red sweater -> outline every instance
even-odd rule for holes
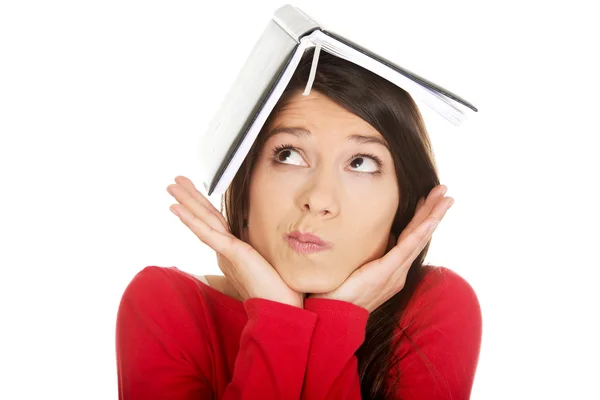
[[[363,342],[369,312],[365,309],[343,301],[326,299],[306,299],[304,309],[264,299],[254,298],[241,302],[220,292],[177,268],[151,266],[144,269],[135,276],[124,292],[117,315],[116,340],[119,398],[125,400],[275,399],[280,400],[361,399],[356,352]],[[389,380],[399,376],[399,388],[393,399],[445,400],[469,399],[478,360],[481,338],[481,312],[477,298],[472,288],[463,278],[446,268],[439,267],[427,274],[417,289],[399,323],[413,320],[405,330],[414,344],[403,337],[396,354],[400,359],[398,368],[389,372]]]

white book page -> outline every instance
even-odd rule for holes
[[[245,158],[269,115],[287,86],[297,67],[304,52],[312,43],[307,36],[301,39],[300,43],[286,68],[277,84],[262,108],[233,156],[231,161],[226,168],[221,178],[217,184],[211,196],[220,196],[227,189]]]
[[[383,64],[330,36],[326,35],[321,31],[317,30],[309,35],[310,39],[313,43],[321,43],[322,49],[336,56],[354,63],[377,74],[404,89],[417,99],[426,104],[446,119],[455,125],[459,125],[467,118],[467,114],[463,110],[462,105],[454,100],[426,87],[412,80]]]

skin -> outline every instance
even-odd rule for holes
[[[269,129],[285,128],[268,138],[253,172],[250,188],[250,206],[247,212],[250,227],[243,232],[242,240],[232,235],[223,216],[195,187],[189,179],[180,176],[166,189],[179,202],[169,208],[203,242],[215,250],[223,276],[206,276],[209,284],[224,293],[241,301],[256,297],[301,307],[307,297],[334,299],[352,303],[371,312],[403,288],[410,266],[429,240],[435,229],[453,203],[453,199],[445,196],[447,188],[443,185],[434,186],[426,198],[420,198],[414,217],[396,240],[390,233],[391,223],[399,202],[398,189],[391,156],[386,147],[373,143],[350,143],[348,136],[359,134],[373,141],[382,140],[381,135],[364,121],[314,91],[309,97],[297,97],[279,113]],[[288,245],[285,235],[295,230],[314,233],[332,244],[326,251],[304,255],[296,252]],[[290,134],[290,126],[307,130],[303,135]],[[293,149],[272,151],[280,144],[293,145]]]
[[[262,150],[251,179],[249,208],[247,215],[249,226],[246,239],[276,270],[291,289],[301,293],[324,293],[339,287],[349,275],[363,264],[381,257],[386,251],[392,222],[400,200],[392,156],[386,146],[373,142],[365,143],[349,140],[350,135],[360,135],[384,140],[382,135],[364,120],[341,107],[325,96],[313,90],[308,96],[297,94],[267,129],[291,127],[304,128],[311,132],[300,136],[284,131],[275,134],[268,139]],[[331,248],[317,253],[299,254],[290,247],[284,235],[294,231],[310,232],[331,243]],[[371,157],[354,155],[357,153],[371,153],[382,161],[381,167]],[[276,146],[289,144],[295,147],[274,153]]]

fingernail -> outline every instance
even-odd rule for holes
[[[443,197],[446,193],[448,188],[446,187],[448,186],[443,185],[443,188],[441,194]]]
[[[454,203],[454,199],[451,199],[448,206],[448,209],[452,207]]]
[[[169,208],[172,213],[178,217],[180,217],[179,213],[177,211],[174,207],[171,207]]]

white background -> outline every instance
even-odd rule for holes
[[[167,208],[173,203],[165,188],[180,173],[198,182],[198,142],[227,90],[279,2],[123,1],[11,1],[0,4],[0,297],[0,399],[108,399],[117,397],[114,332],[116,313],[121,294],[135,273],[148,265],[175,266],[194,273],[218,274],[214,255]],[[473,390],[473,399],[599,399],[598,258],[598,149],[599,31],[593,2],[454,1],[336,2],[300,1],[293,3],[326,27],[336,31],[468,99],[481,110],[458,130],[424,109],[442,177],[456,203],[435,233],[428,262],[453,268],[473,285],[482,304],[484,333],[479,366]]]

